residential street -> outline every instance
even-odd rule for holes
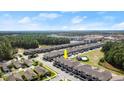
[[[34,59],[41,61],[39,62],[43,62],[44,65],[46,65],[58,73],[57,77],[53,79],[51,79],[51,81],[55,81],[64,80],[79,81],[81,80],[71,75],[70,74],[60,70],[60,69],[55,67],[54,65],[53,67],[53,62],[49,62],[45,61],[42,59],[44,54],[42,53],[43,54],[38,54],[40,55],[36,58]]]

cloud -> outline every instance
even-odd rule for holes
[[[94,22],[86,24],[85,23],[86,29],[91,30],[105,30],[110,29],[109,25],[107,23],[101,22]]]
[[[106,30],[111,29],[111,26],[106,23],[102,22],[91,22],[89,23],[83,23],[73,24],[65,25],[61,28],[64,30]]]
[[[124,22],[120,22],[122,23],[115,24],[112,26],[112,30],[113,29],[123,30],[124,28]]]
[[[116,20],[116,17],[107,15],[101,16],[99,17],[101,18],[93,18],[93,20],[89,18],[89,20],[87,17],[88,16],[82,16],[75,13],[73,16],[73,14],[69,14],[72,15],[69,20],[66,20],[66,13],[64,17],[63,15],[65,14],[54,12],[42,12],[40,13],[32,16],[28,15],[15,17],[12,16],[14,15],[7,14],[3,14],[1,18],[0,19],[0,30],[96,30],[119,29],[124,29],[124,22],[116,23],[115,18]],[[55,24],[59,21],[63,21],[62,22],[60,25],[59,23]],[[72,11],[66,11],[70,13]],[[89,21],[85,20],[86,19],[88,19],[88,20]],[[62,19],[65,18],[65,20]],[[53,21],[48,21],[51,20]],[[76,15],[78,16],[75,16]],[[61,17],[63,18],[60,18]],[[56,20],[57,18],[57,21]]]
[[[115,17],[113,16],[104,16],[103,19],[104,21],[108,21],[108,22],[116,20],[115,19]]]
[[[7,14],[2,15],[5,17],[11,17],[11,15],[7,13]]]
[[[30,24],[31,23],[31,19],[29,17],[25,17],[18,21],[19,24]]]
[[[32,20],[31,18],[26,16],[27,17],[24,17],[20,19],[18,19],[18,20],[13,18],[13,19],[6,20],[6,19],[2,21],[0,21],[0,30],[8,30],[9,31],[10,30],[14,31],[12,30],[16,31],[14,30],[41,30],[43,27],[41,23],[37,23],[33,21]]]
[[[76,24],[80,23],[85,19],[88,17],[86,16],[81,17],[83,16],[77,16],[73,18],[72,18],[71,22],[72,24]]]
[[[33,18],[36,19],[55,19],[61,17],[63,15],[56,13],[41,13],[37,16]]]

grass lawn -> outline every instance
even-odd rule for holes
[[[99,65],[105,68],[110,70],[114,73],[120,75],[124,75],[124,71],[120,69],[114,67],[110,64],[106,62],[102,63],[101,61],[99,64]]]
[[[46,65],[44,65],[41,59],[39,59],[35,58],[34,60],[39,62],[39,64],[42,64],[42,67],[49,71],[51,74],[52,75],[46,78],[47,77],[43,77],[42,79],[39,80],[44,81],[48,81],[56,77],[58,73]]]
[[[78,61],[85,64],[88,64],[94,66],[99,66],[98,63],[100,59],[104,56],[104,52],[103,54],[100,50],[101,50],[101,48],[97,48],[99,49],[91,50],[89,51],[81,54],[80,56],[87,56],[89,59],[90,60],[85,62],[81,61]],[[77,61],[76,57],[71,59],[73,59],[73,60]]]
[[[57,72],[56,72],[47,66],[43,65],[43,67],[49,71],[50,73],[51,71],[51,76],[43,79],[43,81],[48,81],[56,77],[57,76]]]
[[[92,66],[104,69],[109,71],[118,75],[124,75],[124,71],[121,70],[114,67],[106,62],[104,63],[99,62],[99,61],[103,56],[104,58],[104,54],[105,53],[101,52],[101,48],[97,48],[99,49],[91,50],[89,51],[81,54],[80,56],[87,56],[89,59],[90,60],[86,62],[80,61],[77,60],[76,57],[72,58],[74,60],[82,63],[83,64],[88,64]]]
[[[48,48],[52,46],[53,45],[39,45],[39,48]]]
[[[18,49],[18,53],[19,53],[23,54],[24,50],[23,48],[16,48]]]

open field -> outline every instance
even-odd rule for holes
[[[88,64],[94,66],[99,66],[98,63],[100,59],[104,56],[104,52],[103,54],[100,50],[101,50],[101,48],[97,48],[99,49],[92,50],[81,54],[80,56],[87,56],[89,59],[90,60],[86,62],[80,61],[79,62],[86,64]],[[77,61],[76,57],[74,57],[73,60]]]
[[[101,52],[101,48],[97,48],[99,49],[91,50],[89,51],[81,54],[80,56],[87,56],[89,59],[90,60],[86,62],[80,61],[77,60],[76,57],[72,58],[73,60],[83,63],[81,64],[86,64],[96,67],[104,69],[109,71],[115,74],[120,75],[124,75],[124,71],[121,70],[114,67],[106,62],[104,63],[100,63],[99,61],[103,56],[104,58],[104,54],[105,53]]]
[[[39,45],[39,48],[48,48],[54,45]]]

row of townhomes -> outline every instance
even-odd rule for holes
[[[43,58],[43,59],[51,62],[52,61],[53,61],[53,65],[59,68],[64,71],[65,71],[70,74],[75,76],[76,77],[77,77],[82,80],[97,81],[103,81],[110,80],[112,78],[112,74],[108,71],[102,70],[103,69],[98,69],[94,68],[89,65],[85,65],[78,62],[74,62],[74,61],[68,59],[64,59],[63,56],[63,50],[59,50],[57,51],[53,51],[49,53],[46,53]],[[80,46],[78,46],[70,48],[67,49],[69,54],[70,55],[71,55],[84,52],[90,50],[98,48],[102,46],[102,44],[100,43],[93,43],[91,44],[87,44]]]
[[[111,79],[112,77],[111,73],[108,71],[103,70],[94,68],[89,65],[85,65],[78,62],[74,62],[74,61],[67,59],[63,59],[65,58],[62,57],[54,59],[54,64],[53,65],[61,69],[62,70],[68,72],[66,73],[70,73],[70,74],[75,76],[76,77],[77,77],[82,80],[95,81],[106,81]]]
[[[87,44],[83,45],[70,48],[67,48],[68,52],[68,53],[70,56],[74,54],[82,53],[86,51],[90,50],[101,47],[103,45],[100,43],[90,43],[92,44]],[[53,51],[45,54],[43,58],[45,60],[52,61],[54,58],[63,56],[63,50],[59,50],[57,51]]]
[[[67,44],[65,44],[54,46],[47,48],[43,48],[29,49],[24,51],[24,54],[27,55],[34,53],[42,53],[49,52],[54,50],[58,50],[66,48],[78,46],[88,44],[90,42],[86,42],[82,41],[82,42],[73,43]],[[93,43],[94,43],[94,42],[93,41]]]

